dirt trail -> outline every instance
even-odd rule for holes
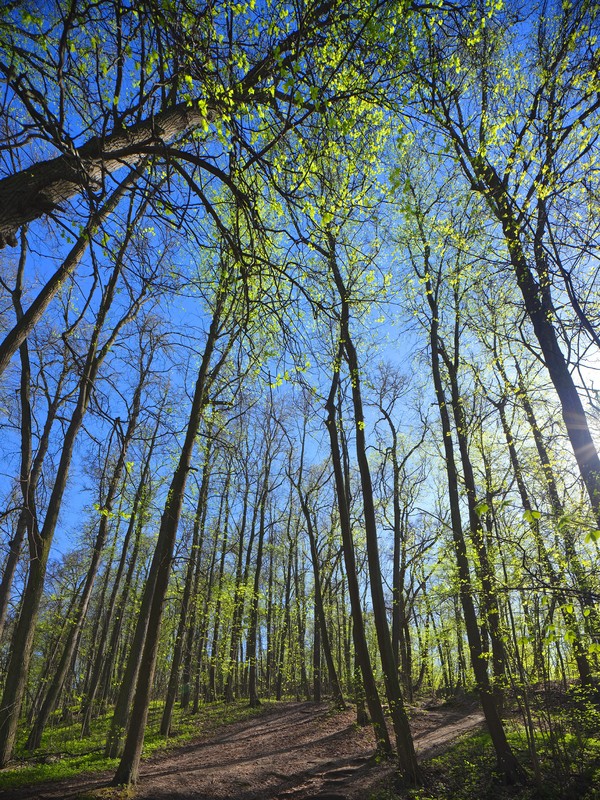
[[[263,715],[253,719],[228,725],[211,735],[144,763],[135,800],[291,800],[365,800],[373,789],[392,774],[392,766],[373,761],[373,738],[371,729],[356,729],[353,711],[331,714],[325,704],[289,702],[266,709]],[[439,707],[433,710],[416,712],[411,721],[416,747],[421,759],[442,752],[456,736],[482,725],[483,715],[474,707],[450,710]],[[111,776],[93,775],[13,793],[0,791],[0,800],[73,800],[107,784]]]

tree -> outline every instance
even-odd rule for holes
[[[142,342],[140,348],[139,378],[133,394],[130,416],[120,442],[117,456],[107,486],[105,495],[99,498],[99,505],[100,520],[83,589],[73,616],[73,621],[66,640],[61,658],[33,728],[26,743],[27,749],[32,750],[40,746],[43,731],[49,716],[56,704],[77,647],[90,602],[94,585],[99,568],[108,533],[109,521],[114,514],[113,509],[118,491],[123,489],[123,479],[128,451],[137,428],[142,404],[142,395],[149,374],[154,353],[151,348],[149,354],[144,353],[149,344]],[[114,433],[121,427],[121,420],[115,420],[113,427]],[[110,446],[107,451],[107,462],[112,455]]]
[[[589,156],[597,148],[597,133],[594,124],[600,105],[597,95],[598,63],[592,52],[596,10],[586,3],[537,10],[528,41],[535,55],[532,63],[522,63],[511,48],[520,19],[516,8],[494,12],[461,4],[445,16],[440,27],[421,17],[419,57],[415,64],[417,104],[425,125],[432,127],[447,139],[470,188],[482,196],[501,230],[512,269],[545,364],[561,404],[563,419],[596,520],[600,526],[600,460],[560,337],[560,322],[553,295],[553,266],[561,273],[562,258],[559,238],[561,205],[576,193]],[[469,33],[463,23],[464,15],[471,15]],[[506,86],[506,74],[513,74],[513,87]],[[531,93],[522,78],[533,85]]]
[[[499,768],[509,783],[523,782],[525,775],[508,741],[501,717],[497,694],[488,673],[486,639],[491,637],[494,666],[497,677],[502,678],[505,667],[505,656],[499,621],[499,607],[494,584],[494,576],[482,531],[475,482],[467,438],[468,427],[458,383],[459,355],[462,327],[460,299],[463,267],[460,250],[453,244],[454,239],[462,241],[460,226],[464,219],[458,218],[450,211],[451,225],[444,224],[445,203],[439,201],[441,193],[429,177],[426,187],[417,185],[410,173],[405,185],[412,199],[412,234],[407,250],[415,274],[424,291],[425,323],[427,327],[433,383],[440,418],[452,532],[458,574],[459,590],[471,658],[471,663],[485,718],[495,750]],[[484,617],[485,625],[479,626],[468,548],[462,521],[460,479],[454,442],[457,442],[469,518],[469,530],[477,559],[475,571],[481,582],[480,616]],[[444,333],[444,310],[450,319],[447,348]],[[463,237],[469,242],[473,236],[471,218],[465,223],[471,235]],[[446,269],[448,288],[445,297]],[[444,384],[444,371],[449,392]],[[465,212],[458,206],[458,214]]]
[[[365,424],[361,388],[361,372],[356,351],[350,330],[350,293],[345,284],[336,255],[336,240],[332,232],[327,235],[327,249],[328,263],[341,304],[340,321],[340,331],[341,353],[346,361],[351,379],[351,389],[354,417],[356,450],[361,482],[361,498],[364,514],[370,583],[379,651],[381,657],[387,696],[391,711],[400,766],[403,774],[410,783],[417,784],[421,781],[409,725],[400,688],[396,663],[394,657],[385,608],[377,534],[377,528],[371,476],[366,447]]]
[[[371,60],[365,34],[378,10],[364,6],[355,20],[350,18],[342,1],[313,2],[292,12],[277,0],[259,10],[249,5],[232,9],[227,2],[211,10],[193,0],[165,4],[152,0],[141,9],[125,8],[115,0],[104,0],[99,4],[56,6],[48,20],[15,7],[4,20],[0,67],[9,89],[3,97],[9,125],[6,138],[13,159],[0,182],[0,246],[14,245],[19,228],[39,218],[60,213],[62,205],[74,199],[77,208],[90,206],[88,225],[60,269],[50,279],[34,305],[0,345],[0,373],[60,287],[61,281],[77,267],[96,228],[114,214],[125,191],[142,178],[149,155],[164,161],[168,175],[182,178],[176,196],[163,196],[157,210],[185,217],[193,196],[206,203],[206,182],[216,181],[233,192],[254,224],[259,224],[250,183],[247,192],[242,182],[258,168],[271,174],[270,153],[282,137],[304,123],[325,104],[334,104],[363,89],[361,75]],[[41,160],[30,153],[29,141],[32,136],[56,156]],[[244,160],[234,172],[229,169],[231,145],[236,142]],[[129,174],[111,191],[109,179],[124,167],[131,167]],[[345,38],[355,46],[341,49],[336,42]],[[27,162],[25,168],[13,169],[20,158]],[[340,69],[347,79],[339,83]]]
[[[148,289],[148,283],[143,284],[138,295],[106,335],[104,329],[108,314],[114,299],[129,243],[135,229],[131,228],[127,232],[116,255],[115,262],[110,279],[102,294],[100,304],[84,359],[82,374],[78,384],[76,403],[65,434],[58,467],[41,529],[34,531],[29,543],[30,553],[30,568],[19,619],[14,631],[11,647],[11,657],[0,707],[0,764],[4,764],[12,757],[17,727],[33,644],[37,614],[42,595],[46,566],[66,486],[76,439],[82,424],[91,399],[93,388],[101,366],[123,327],[136,315],[143,302]],[[106,336],[105,341],[101,341],[102,334]]]
[[[114,785],[136,783],[137,779],[155,668],[164,603],[170,576],[175,543],[186,485],[197,435],[204,411],[210,400],[210,389],[227,357],[229,349],[237,332],[237,323],[228,324],[227,313],[233,313],[237,300],[236,293],[229,297],[235,277],[230,273],[228,260],[222,259],[217,267],[217,280],[212,315],[196,383],[185,438],[170,485],[166,503],[162,515],[157,543],[143,597],[149,605],[149,615],[141,654],[133,653],[131,657],[139,660],[140,664],[122,757],[114,778]],[[217,348],[221,339],[225,339],[224,350],[219,353]]]
[[[413,697],[412,652],[410,630],[411,605],[408,600],[411,593],[413,604],[416,595],[413,578],[411,592],[407,585],[409,572],[415,570],[415,563],[421,560],[431,541],[416,543],[411,535],[410,514],[417,500],[419,485],[426,480],[420,469],[408,473],[407,467],[411,458],[424,442],[427,427],[423,426],[419,441],[405,448],[396,421],[396,407],[410,388],[410,383],[391,363],[380,365],[375,377],[375,400],[371,401],[379,411],[391,434],[391,445],[387,447],[381,467],[383,484],[388,458],[391,463],[391,473],[392,517],[389,523],[393,533],[392,580],[392,624],[391,629],[392,647],[402,683],[403,692],[409,703]],[[382,491],[383,517],[389,521],[384,487]]]

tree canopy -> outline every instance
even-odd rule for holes
[[[157,737],[166,737],[210,703],[303,697],[355,703],[359,724],[372,724],[377,752],[395,758],[406,791],[425,780],[411,736],[408,706],[429,695],[474,691],[484,714],[496,770],[507,783],[549,788],[548,754],[564,752],[564,791],[593,788],[600,646],[597,542],[600,536],[598,224],[600,117],[599,8],[592,1],[526,3],[504,0],[326,2],[153,0],[52,0],[42,3],[7,2],[0,23],[0,396],[2,424],[0,635],[0,767],[48,747],[48,732],[78,725],[77,738],[106,741],[98,763],[116,769],[115,784],[136,783],[155,703],[161,708]],[[546,704],[558,685],[570,699],[562,712]]]

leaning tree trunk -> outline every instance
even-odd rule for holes
[[[567,562],[575,578],[579,596],[580,603],[584,611],[584,627],[597,643],[600,639],[600,624],[595,592],[590,581],[590,577],[581,560],[572,526],[567,524],[560,532],[564,547]],[[513,392],[524,409],[534,440],[542,468],[548,495],[556,522],[560,523],[564,516],[564,507],[561,501],[551,459],[547,449],[528,394],[523,375],[517,360],[515,358],[515,366],[518,377],[518,391],[513,387]],[[500,371],[504,378],[506,385],[510,386],[500,364]]]
[[[147,152],[152,146],[161,145],[180,136],[202,124],[213,121],[217,115],[214,108],[206,108],[206,103],[191,103],[183,102],[126,128],[119,128],[102,140],[94,137],[73,152],[32,165],[21,171],[0,180],[0,247],[16,244],[15,234],[19,228],[55,210],[64,202],[80,194],[87,188],[101,186],[106,176],[128,165],[134,168],[140,164]]]
[[[22,483],[23,499],[23,506],[17,522],[17,530],[10,551],[2,581],[0,585],[0,635],[4,627],[10,594],[10,589],[20,551],[19,539],[28,531],[29,540],[39,535],[37,513],[36,491],[41,477],[44,464],[50,443],[53,426],[60,408],[65,399],[61,396],[65,380],[70,369],[67,360],[63,358],[63,367],[56,383],[52,397],[47,396],[48,408],[42,431],[38,443],[37,451],[30,468],[25,486]],[[26,435],[26,428],[29,423],[26,420],[28,413],[26,409],[23,414],[22,435]],[[29,391],[29,382],[27,387],[21,386],[21,398],[27,398]],[[25,342],[21,347],[26,347]]]
[[[132,316],[131,312],[125,314],[114,328],[105,344],[99,350],[99,339],[116,290],[129,237],[127,236],[117,256],[115,266],[104,292],[89,345],[74,411],[65,433],[58,467],[41,531],[32,536],[30,543],[30,572],[23,596],[21,615],[15,629],[11,645],[11,653],[0,710],[0,767],[12,757],[19,717],[27,679],[39,606],[42,598],[47,562],[68,478],[75,441],[84,419],[99,369],[122,327]]]
[[[522,297],[546,366],[560,402],[562,416],[575,457],[598,527],[600,527],[600,458],[589,428],[587,417],[583,405],[559,342],[553,320],[555,316],[543,244],[540,240],[542,232],[539,225],[535,233],[534,260],[538,275],[537,281],[531,269],[521,240],[527,235],[522,223],[518,223],[516,209],[504,184],[494,167],[477,158],[471,161],[480,185],[480,189],[502,228],[510,259]],[[538,213],[545,216],[545,203],[540,201],[541,206]]]
[[[131,415],[120,448],[118,457],[108,485],[104,502],[100,499],[100,520],[91,560],[79,604],[66,640],[61,658],[35,723],[26,742],[26,749],[33,750],[40,746],[43,732],[49,717],[55,706],[61,691],[78,645],[91,598],[92,592],[106,542],[109,521],[118,490],[121,485],[128,449],[136,429],[141,406],[141,397],[148,371],[147,367],[140,371],[140,378],[134,392]],[[107,455],[107,463],[110,455],[110,451]]]
[[[140,659],[137,682],[122,757],[113,780],[114,785],[133,784],[137,781],[157,657],[162,616],[170,575],[176,538],[195,441],[208,397],[208,390],[216,370],[210,371],[211,359],[221,332],[221,320],[227,299],[226,277],[223,273],[215,298],[215,305],[196,384],[184,442],[170,486],[161,521],[156,547],[144,596],[144,601],[149,600],[150,609],[146,634],[142,651],[131,655]],[[218,365],[224,363],[224,355]]]

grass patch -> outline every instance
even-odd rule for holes
[[[559,768],[556,758],[556,743],[539,733],[536,743],[540,768],[541,781],[536,783],[533,767],[527,747],[524,730],[515,725],[508,737],[514,752],[528,773],[529,781],[526,786],[507,786],[498,772],[495,755],[489,734],[480,732],[463,737],[443,754],[423,763],[426,781],[426,787],[394,795],[397,800],[403,799],[418,800],[600,800],[600,740],[587,738],[583,747],[581,741],[571,734],[566,735],[559,741],[564,757]]]
[[[94,720],[89,738],[80,739],[81,726],[78,721],[61,725],[55,717],[49,724],[43,736],[41,747],[32,754],[25,751],[24,746],[28,731],[22,729],[18,738],[15,761],[0,771],[0,785],[3,790],[15,789],[72,778],[84,774],[115,770],[120,760],[104,758],[104,745],[112,714],[107,714]],[[183,745],[202,735],[209,735],[225,725],[252,718],[265,713],[276,705],[276,701],[264,701],[259,708],[250,708],[245,700],[227,703],[220,701],[203,705],[198,714],[193,715],[178,708],[174,708],[171,735],[167,738],[160,735],[159,730],[163,706],[162,702],[153,703],[149,711],[148,724],[144,740],[143,757],[147,758]],[[92,792],[84,796],[98,800],[124,800],[129,796],[122,791],[108,788]]]

